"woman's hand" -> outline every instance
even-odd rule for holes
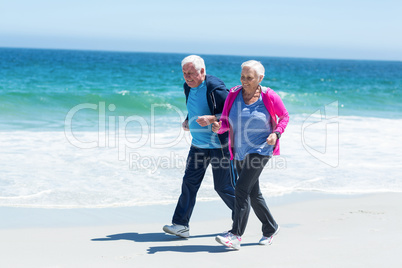
[[[271,133],[267,139],[267,143],[270,145],[275,145],[277,140],[277,136],[276,133]]]
[[[200,126],[204,127],[209,125],[212,124],[212,123],[217,121],[216,117],[213,115],[206,115],[202,116],[199,116],[197,120],[196,121]]]
[[[219,129],[221,128],[222,122],[220,121],[216,122],[215,121],[212,125],[212,131],[216,133],[218,133]]]

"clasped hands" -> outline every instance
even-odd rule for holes
[[[199,116],[197,120],[196,121],[199,125],[204,127],[209,125],[212,124],[212,131],[216,133],[218,133],[218,132],[222,125],[222,122],[217,120],[217,118],[213,115],[205,115],[203,116]],[[275,145],[277,140],[277,136],[275,133],[271,133],[266,140],[266,142],[270,145]],[[188,122],[188,120],[185,120],[182,125],[183,125],[183,129],[186,131],[189,131]]]

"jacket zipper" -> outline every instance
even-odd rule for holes
[[[214,115],[215,113],[216,107],[216,103],[215,98],[213,92],[213,91],[210,93],[213,106],[213,110],[214,108],[213,113]]]

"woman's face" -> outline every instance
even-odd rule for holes
[[[251,68],[246,66],[242,69],[241,76],[240,80],[243,87],[246,91],[250,90],[251,91],[256,89],[261,81],[263,77],[261,76],[259,77],[254,69]]]

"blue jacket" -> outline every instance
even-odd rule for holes
[[[207,89],[207,98],[208,106],[210,111],[210,115],[215,115],[219,120],[222,113],[225,101],[228,95],[229,91],[223,81],[216,77],[211,75],[207,74],[205,78],[205,81]],[[228,142],[228,133],[218,135],[220,140],[223,147],[227,146]],[[184,87],[184,91],[186,98],[186,105],[187,103],[189,94],[191,88],[185,82],[183,86]],[[188,115],[186,119],[188,120]]]

